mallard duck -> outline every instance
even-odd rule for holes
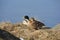
[[[39,21],[35,20],[35,18],[33,17],[29,18],[29,16],[24,16],[24,19],[23,24],[31,27],[32,28],[37,29],[35,30],[41,29],[44,25],[45,27],[45,24]]]
[[[29,23],[29,16],[25,15],[27,16],[22,17],[24,18],[23,23],[24,25],[28,25]]]
[[[45,27],[45,24],[39,21],[35,20],[36,19],[32,17],[31,19],[30,17],[31,24],[36,30],[41,29],[44,25]]]

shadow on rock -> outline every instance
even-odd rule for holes
[[[2,38],[4,40],[21,40],[10,33],[4,30],[1,30],[0,28],[0,38]]]

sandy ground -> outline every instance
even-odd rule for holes
[[[47,29],[42,29],[36,30],[29,26],[28,28],[27,26],[22,24],[23,23],[17,23],[13,24],[9,22],[1,22],[0,25],[0,29],[7,31],[15,36],[19,38],[23,38],[25,40],[60,40],[60,24],[59,24],[54,27],[50,29],[49,29],[45,28]],[[0,40],[1,40],[1,39],[0,38]]]

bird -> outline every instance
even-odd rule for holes
[[[37,20],[33,17],[29,18],[30,17],[26,15],[25,17],[24,15],[24,19],[23,24],[29,26],[34,29],[36,30],[41,29],[42,29],[43,26],[45,26],[45,24]]]
[[[31,25],[35,28],[33,29],[39,30],[37,29],[42,29],[43,26],[45,26],[45,24],[37,20],[34,20],[36,19],[32,17],[31,19],[30,17]]]
[[[29,16],[26,15],[22,18],[24,19],[22,23],[25,25],[29,25]]]

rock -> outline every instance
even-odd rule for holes
[[[16,37],[18,39],[23,38],[25,40],[60,40],[60,24],[52,28],[45,27],[41,29],[37,30],[35,30],[32,28],[27,27],[27,26],[20,23],[15,24],[9,23],[2,23],[4,24],[0,23],[0,30],[1,28],[0,33],[0,37],[1,39],[3,35],[3,39],[7,38],[5,39],[10,40],[12,39],[15,40]],[[3,32],[1,32],[2,29]],[[1,34],[2,34],[2,35],[1,36]],[[10,36],[11,35],[13,36]],[[5,37],[6,36],[8,37]],[[11,37],[11,38],[10,39],[10,37]]]
[[[0,28],[0,37],[4,40],[21,40],[10,33],[4,30],[1,30]]]
[[[56,29],[56,30],[60,29],[60,24],[55,25],[52,29]]]

